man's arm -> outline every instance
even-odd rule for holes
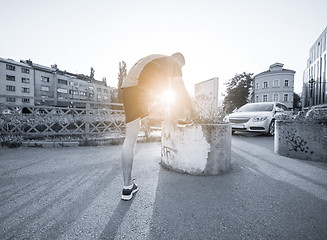
[[[194,110],[192,102],[190,97],[185,87],[184,82],[182,76],[176,76],[171,79],[171,88],[175,93],[176,98],[175,101],[175,106],[174,106],[176,113],[178,116],[178,118],[183,118],[190,117],[194,114]]]
[[[177,76],[172,79],[173,85],[172,83],[173,90],[177,92],[178,96],[178,97],[182,102],[182,103],[184,106],[185,107],[192,112],[193,110],[193,105],[190,97],[189,94],[186,89],[182,76]]]

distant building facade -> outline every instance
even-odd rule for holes
[[[303,107],[306,108],[310,107],[314,105],[327,104],[327,96],[326,73],[326,67],[327,59],[326,61],[327,49],[327,26],[315,42],[310,49],[309,56],[307,63],[307,67],[303,74],[302,102]]]
[[[18,62],[8,59],[4,59],[0,58],[0,103],[11,103],[19,105],[32,106],[35,104],[34,99],[34,75],[33,68],[29,65],[24,63]]]
[[[293,108],[294,86],[294,77],[295,71],[286,69],[283,68],[284,64],[280,63],[275,63],[270,66],[268,70],[260,73],[254,76],[253,89],[253,95],[252,102],[269,102],[274,101],[283,103],[289,108]]]
[[[197,99],[201,98],[204,100],[209,101],[213,103],[214,107],[218,109],[219,104],[218,100],[219,94],[219,78],[217,77],[211,79],[200,82],[194,85],[194,95],[195,99]]]
[[[105,85],[107,84],[103,81],[99,81],[87,76],[80,74],[74,74],[61,70],[55,65],[48,67],[36,64],[29,60],[17,62],[13,60],[0,58],[0,103],[3,103],[26,106],[35,106],[42,105],[47,106],[70,107],[76,107],[85,108],[87,102],[93,107],[104,107],[110,103],[110,95],[114,88]]]

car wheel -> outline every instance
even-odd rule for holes
[[[275,120],[272,120],[270,124],[268,129],[268,133],[266,133],[270,136],[274,136],[275,132]]]
[[[235,130],[232,130],[232,135],[236,134],[235,133]]]

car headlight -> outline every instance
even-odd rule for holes
[[[265,121],[267,118],[267,116],[261,116],[253,118],[253,122]]]

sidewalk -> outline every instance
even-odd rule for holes
[[[120,158],[121,145],[113,146],[58,148],[20,148],[16,149],[0,148],[0,239],[163,239],[327,239],[327,165],[323,163],[314,163],[285,158],[259,148],[254,150],[251,144],[233,138],[232,169],[229,173],[218,176],[191,176],[168,171],[160,167],[160,142],[142,143],[137,145],[134,174],[140,190],[131,202],[120,201],[122,181]],[[247,152],[248,147],[253,151]]]

